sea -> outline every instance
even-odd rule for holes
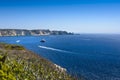
[[[11,36],[4,37],[0,37],[0,42],[3,42],[13,44],[18,44],[23,46],[29,50],[33,51],[34,52],[56,64],[62,66],[60,67],[66,68],[67,72],[72,75],[78,77],[83,77],[87,80],[120,80],[120,35],[118,34],[82,34],[78,35],[55,35],[37,36],[21,36],[9,37]],[[43,39],[44,39],[47,41],[43,43],[41,42],[39,42]]]

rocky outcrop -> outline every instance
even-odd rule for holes
[[[32,30],[18,29],[0,29],[0,36],[33,36],[46,35],[71,35],[74,33],[69,33],[65,31],[57,31],[43,30]]]

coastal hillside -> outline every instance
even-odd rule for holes
[[[42,29],[44,30],[40,29],[42,30],[32,30],[18,29],[0,29],[0,36],[33,36],[46,35],[70,35],[74,33],[70,33],[65,31],[54,31],[48,30]]]
[[[4,43],[0,43],[0,80],[76,80],[71,77],[71,76],[66,73],[66,69],[63,68],[43,58],[32,52],[27,50],[23,47],[18,45],[8,44]]]

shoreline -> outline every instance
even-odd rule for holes
[[[32,37],[33,36],[33,37],[46,36],[62,36],[64,35],[30,35],[27,37]],[[25,36],[0,36],[1,37],[26,37],[28,35],[23,35]],[[67,34],[68,36],[71,35],[78,35],[76,34]]]

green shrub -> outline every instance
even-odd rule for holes
[[[57,69],[54,65],[54,64],[45,59],[40,57],[41,56],[35,55],[35,54],[24,49],[24,47],[17,45],[3,44],[5,45],[0,46],[5,50],[4,52],[8,52],[8,55],[7,53],[3,53],[3,50],[2,52],[1,50],[0,59],[0,80],[76,80],[74,79],[69,75],[65,72],[63,72]],[[17,54],[12,53],[12,51],[13,49],[13,52],[17,52]],[[19,51],[21,50],[26,50],[24,51]]]
[[[15,45],[5,45],[5,49],[10,50],[24,50],[24,47],[23,46]]]

